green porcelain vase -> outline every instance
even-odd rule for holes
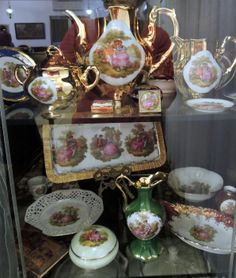
[[[129,250],[132,255],[136,258],[146,262],[158,258],[162,252],[163,248],[156,237],[159,233],[165,221],[166,216],[164,207],[152,198],[152,192],[154,187],[158,184],[165,180],[167,175],[161,172],[155,174],[148,177],[144,177],[140,178],[137,182],[133,182],[129,179],[126,176],[122,175],[117,178],[117,186],[122,192],[124,199],[124,204],[123,209],[126,216],[127,225],[132,234],[136,237],[129,245]],[[137,189],[137,197],[132,203],[128,204],[126,195],[122,187],[123,182],[120,183],[120,181],[125,179],[131,185]]]

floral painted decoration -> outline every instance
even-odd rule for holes
[[[54,162],[59,165],[62,166],[74,166],[78,164],[85,158],[85,154],[87,150],[87,143],[86,139],[82,136],[76,138],[75,134],[71,131],[68,131],[63,134],[65,135],[58,139],[62,142],[61,146],[59,147],[54,146]]]
[[[84,233],[82,233],[79,240],[81,245],[89,247],[94,247],[99,246],[108,240],[108,235],[106,232],[106,231],[100,229],[96,229],[96,227],[92,227],[85,230]]]
[[[116,129],[113,127],[105,127],[101,130],[105,133],[103,134],[96,134],[92,139],[92,141],[90,145],[91,150],[91,154],[97,159],[103,161],[109,161],[113,159],[116,159],[120,157],[123,150],[121,147],[122,142],[121,144],[120,136],[121,134],[120,130]]]
[[[127,221],[128,226],[130,230],[133,234],[136,237],[142,240],[147,240],[152,238],[158,234],[162,226],[162,221],[159,216],[158,216],[151,212],[147,211],[137,211],[139,212],[135,212],[128,216]]]
[[[195,225],[190,229],[189,233],[190,231],[191,236],[200,241],[207,242],[213,241],[215,235],[217,231],[212,227],[209,225],[199,226],[201,225]]]
[[[2,84],[3,84],[8,87],[16,88],[20,85],[16,79],[14,75],[15,64],[12,62],[5,62],[3,68],[0,68],[0,77]]]
[[[151,129],[147,131],[145,131],[144,126],[141,124],[136,124],[134,128],[131,130],[133,134],[127,136],[125,140],[125,144],[128,152],[133,155],[136,156],[147,156],[153,152],[154,151],[155,143],[155,135],[153,129]]]
[[[51,215],[49,219],[50,224],[56,226],[65,226],[71,224],[72,224],[75,222],[79,219],[78,212],[78,208],[74,208],[73,206],[66,206],[68,207],[64,207],[63,209],[56,212]]]

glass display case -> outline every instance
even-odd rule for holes
[[[65,42],[59,47],[50,46],[44,53],[43,61],[38,62],[18,48],[0,47],[0,79],[2,90],[0,97],[1,113],[0,151],[1,159],[0,230],[2,242],[0,263],[4,278],[19,277],[46,277],[50,278],[79,277],[231,277],[235,276],[236,189],[235,100],[236,27],[233,23],[235,6],[232,0],[224,1],[224,5],[218,1],[204,0],[147,1],[130,9],[125,7],[130,1],[103,11],[101,18],[96,17],[90,1],[80,1],[83,8],[65,12],[74,24],[68,24],[69,29],[80,30],[76,36],[77,43],[80,47],[73,60],[65,50]],[[19,64],[10,72],[17,83],[17,88],[3,72],[8,62]],[[167,35],[167,47],[157,54],[158,42]],[[49,19],[59,15],[51,12],[45,25],[47,34]],[[110,247],[109,242],[113,243],[112,249],[101,257]],[[75,263],[84,260],[82,268]],[[79,240],[72,237],[80,232]],[[157,29],[157,24],[167,32]],[[163,63],[168,69],[162,69]]]

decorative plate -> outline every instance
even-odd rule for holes
[[[31,101],[27,101],[25,102],[21,102],[15,103],[7,107],[5,110],[6,119],[9,120],[29,120],[34,118],[34,117],[37,113],[38,107],[31,103]]]
[[[33,119],[34,115],[34,113],[31,109],[24,107],[26,108],[21,107],[23,108],[16,108],[16,109],[11,111],[8,113],[6,113],[6,119],[9,120],[18,120],[22,119],[24,120]]]
[[[145,62],[145,54],[144,50],[134,37],[127,25],[123,22],[119,20],[111,20],[107,26],[105,31],[100,38],[94,45],[91,49],[89,55],[89,61],[91,65],[95,65],[99,70],[101,75],[100,76],[102,80],[111,85],[117,86],[127,84],[133,80],[139,73],[143,67]]]
[[[45,234],[49,236],[59,236],[77,233],[83,229],[93,224],[99,218],[103,211],[103,203],[100,197],[91,191],[76,189],[70,190],[59,190],[43,196],[38,199],[31,205],[28,208],[25,215],[25,222],[26,222],[39,229]]]
[[[32,59],[27,55],[22,52],[15,49],[16,48],[2,47],[4,48],[0,48],[0,78],[2,87],[3,97],[5,100],[12,101],[22,101],[27,99],[28,97],[26,92],[24,92],[22,85],[20,85],[16,79],[15,80],[14,71],[15,65],[20,64],[26,65],[31,67],[35,66],[35,63],[33,59]]]
[[[220,67],[210,52],[206,50],[203,50],[191,56],[191,58],[185,66],[183,72],[184,79],[188,86],[194,91],[198,93],[208,93],[218,85],[222,76],[222,72]]]
[[[205,98],[200,98],[198,99],[191,99],[186,101],[186,104],[190,107],[197,111],[201,112],[210,113],[217,113],[222,112],[234,106],[234,102],[221,99]]]
[[[168,223],[172,232],[185,242],[197,248],[211,253],[222,254],[229,254],[231,251],[231,242],[233,235],[233,230],[234,224],[233,219],[215,210],[207,208],[190,206],[181,204],[171,204],[167,202],[163,202],[166,208],[168,213]],[[235,245],[234,252],[236,252],[236,243]]]

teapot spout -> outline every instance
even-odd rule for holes
[[[78,32],[77,36],[79,40],[81,49],[84,55],[87,50],[88,46],[88,42],[87,39],[85,26],[83,22],[77,17],[75,13],[69,10],[65,10],[65,12],[69,17],[70,19],[74,21],[77,26],[78,30]]]

